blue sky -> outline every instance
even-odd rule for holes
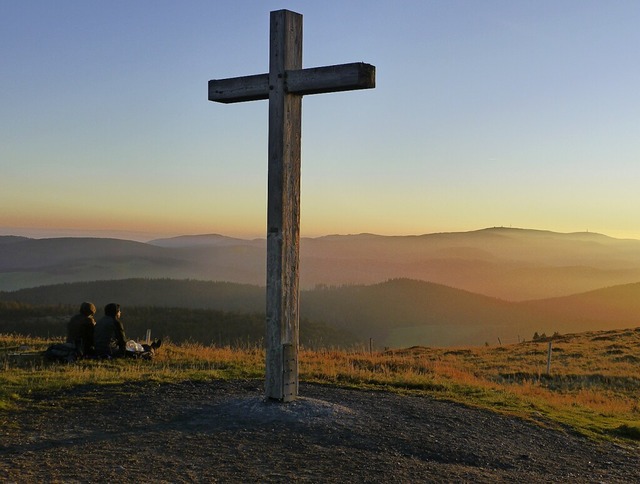
[[[0,234],[35,235],[116,235],[143,240],[160,235],[215,233],[245,237],[264,236],[266,224],[267,101],[227,105],[207,102],[207,80],[267,72],[269,11],[285,8],[304,14],[304,67],[363,61],[377,66],[376,90],[306,96],[303,102],[302,235],[368,232],[397,235],[466,230],[505,225],[567,232],[589,230],[620,237],[640,238],[640,190],[640,67],[638,63],[640,3],[633,1],[332,1],[317,2],[269,1],[1,1],[0,6],[0,103]]]

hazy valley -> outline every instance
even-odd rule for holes
[[[324,331],[327,343],[367,344],[371,337],[378,347],[424,346],[511,343],[531,338],[534,332],[549,334],[639,326],[640,300],[640,241],[615,239],[592,233],[563,234],[519,229],[495,228],[463,233],[450,233],[405,237],[388,237],[371,235],[331,236],[301,240],[301,315],[303,323],[318,330],[309,336],[317,342]],[[0,238],[0,299],[36,305],[76,305],[85,298],[99,305],[115,300],[128,307],[185,308],[255,315],[265,313],[265,241],[236,239],[217,235],[206,235],[157,240],[145,243],[111,239],[71,238],[50,239]],[[147,313],[131,323],[159,327],[158,315]],[[262,325],[252,323],[250,332],[254,341],[261,337]],[[181,333],[179,329],[162,326],[162,331]]]
[[[406,278],[432,282],[512,301],[563,296],[612,286],[640,281],[640,241],[617,239],[593,233],[564,234],[545,231],[502,228],[492,228],[472,232],[440,233],[417,236],[381,236],[366,234],[301,239],[300,285],[305,290],[320,285],[373,284],[396,278]],[[214,235],[204,235],[163,239],[142,243],[112,239],[78,238],[29,239],[17,237],[0,237],[0,290],[7,291],[56,283],[145,277],[220,281],[258,285],[265,285],[266,244],[264,239],[246,240]]]

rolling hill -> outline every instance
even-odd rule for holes
[[[302,319],[328,325],[336,330],[348,332],[361,342],[367,342],[371,337],[377,347],[442,346],[511,343],[531,338],[535,332],[547,334],[594,330],[616,329],[640,325],[640,284],[623,285],[565,297],[523,302],[512,302],[428,282],[403,279],[395,279],[372,285],[350,285],[338,287],[323,287],[302,291],[300,299]],[[265,288],[257,286],[187,280],[161,280],[133,279],[121,281],[96,281],[88,283],[72,283],[0,293],[0,300],[52,305],[60,304],[77,306],[82,300],[91,300],[101,307],[114,300],[126,308],[134,306],[201,309],[240,313],[265,313]]]
[[[616,239],[593,233],[564,234],[545,231],[504,228],[492,228],[469,232],[428,234],[419,236],[338,235],[301,239],[301,287],[307,290],[319,285],[373,284],[396,278],[407,278],[432,282],[498,298],[516,301],[556,297],[594,290],[604,287],[640,281],[640,241]],[[265,285],[266,243],[264,239],[246,240],[214,234],[159,239],[144,243],[113,239],[75,238],[49,239],[31,239],[15,237],[0,237],[0,290],[9,290],[68,282],[138,278],[192,279],[258,285]]]

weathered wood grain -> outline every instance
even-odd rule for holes
[[[297,356],[299,336],[299,276],[300,172],[301,144],[301,96],[287,94],[285,87],[285,71],[293,69],[300,69],[302,65],[302,16],[293,12],[282,10],[271,13],[269,81],[269,152],[267,226],[267,308],[266,349],[267,355],[265,389],[268,398],[289,401],[297,398],[298,372],[285,372],[284,344],[293,347],[288,351]]]
[[[208,86],[209,91],[208,98],[211,101],[226,103],[232,103],[268,99],[269,95],[269,74],[260,74],[257,75],[216,80],[210,80]]]
[[[287,71],[286,76],[286,86],[287,92],[302,95],[365,89],[375,88],[375,67],[371,65],[363,63],[352,63],[347,64]]]

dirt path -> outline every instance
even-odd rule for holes
[[[347,390],[326,386],[301,384],[302,399],[286,406],[262,402],[261,381],[215,381],[207,383],[120,385],[109,387],[84,386],[62,396],[35,396],[21,411],[0,414],[0,482],[82,481],[167,482],[393,482],[640,482],[639,450],[595,442],[568,433],[546,429],[520,420],[424,397],[401,396],[389,393]]]

